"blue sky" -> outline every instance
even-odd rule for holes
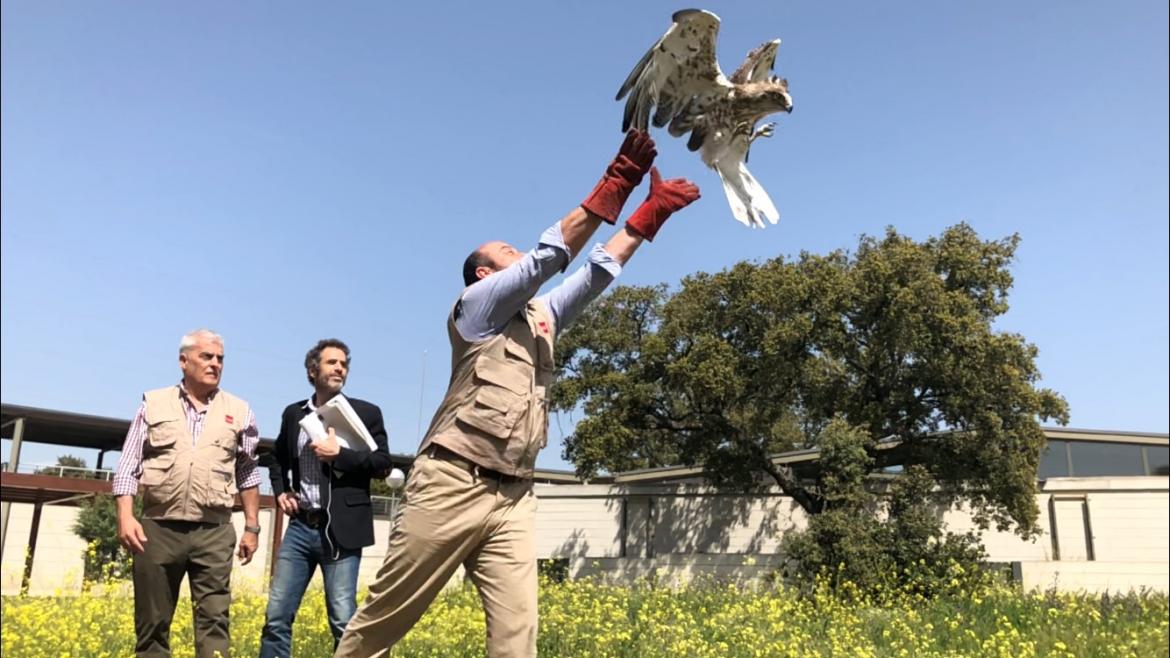
[[[143,391],[177,381],[177,339],[189,329],[208,325],[226,336],[225,387],[253,402],[264,436],[275,435],[282,406],[309,393],[300,362],[318,337],[340,336],[355,350],[348,393],[381,404],[390,426],[392,451],[411,452],[442,395],[450,368],[444,318],[460,288],[461,259],[478,243],[501,238],[524,248],[590,190],[620,142],[621,107],[612,97],[632,66],[668,25],[676,5],[649,2],[505,3],[111,3],[4,1],[2,11],[2,229],[2,389],[5,402],[119,417],[131,416]],[[660,134],[658,164],[666,176],[690,176],[704,191],[703,200],[677,217],[628,265],[622,283],[674,282],[694,270],[716,271],[741,260],[847,247],[889,225],[921,240],[965,219],[986,238],[1021,234],[1011,310],[999,324],[1038,344],[1044,383],[1069,398],[1073,427],[1168,431],[1168,3],[1152,2],[714,2],[704,6],[722,16],[719,57],[727,73],[758,43],[783,38],[776,69],[790,81],[796,111],[779,119],[776,137],[753,150],[751,166],[783,214],[780,225],[752,232],[733,221],[715,176],[677,141]],[[573,426],[568,416],[552,419],[553,440],[538,464],[565,469],[555,437]],[[56,449],[29,446],[21,461],[52,463]]]

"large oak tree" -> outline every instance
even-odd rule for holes
[[[1041,421],[1067,422],[1067,405],[1060,395],[1038,385],[1037,349],[1021,335],[996,329],[995,321],[1006,312],[1018,237],[983,241],[968,224],[960,224],[931,239],[918,242],[889,229],[883,238],[863,237],[855,250],[739,263],[721,272],[689,275],[676,287],[619,287],[593,305],[558,342],[559,380],[551,396],[554,409],[584,411],[563,451],[582,475],[668,465],[704,465],[716,486],[745,489],[773,482],[812,516],[830,509],[841,477],[857,479],[825,467],[810,475],[773,462],[776,453],[822,446],[831,427],[837,436],[858,436],[857,460],[841,466],[844,470],[882,466],[882,438],[899,440],[898,461],[930,479],[944,497],[968,501],[978,521],[1030,535],[1037,531],[1036,468],[1045,443]]]

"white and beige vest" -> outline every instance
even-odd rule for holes
[[[177,385],[145,393],[145,411],[148,433],[143,449],[143,471],[140,483],[143,490],[143,516],[147,518],[222,523],[230,520],[232,507],[238,490],[235,477],[238,443],[249,410],[246,402],[222,390],[217,392],[208,406],[198,443],[193,442]]]
[[[555,329],[552,318],[542,303],[534,300],[510,320],[502,333],[480,342],[469,343],[461,337],[455,324],[454,309],[448,320],[449,337],[452,347],[452,373],[448,391],[436,413],[420,448],[420,454],[432,443],[443,446],[483,467],[520,477],[532,478],[537,453],[547,444],[548,414],[547,388],[552,384],[554,371],[553,352]]]

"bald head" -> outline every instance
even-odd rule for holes
[[[521,259],[522,254],[511,245],[502,241],[490,241],[481,245],[468,256],[463,265],[463,274],[464,284],[469,286],[481,279],[506,268]]]

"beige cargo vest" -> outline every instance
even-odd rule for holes
[[[532,478],[537,452],[547,444],[548,409],[546,390],[552,383],[554,371],[553,350],[555,331],[552,318],[542,303],[534,300],[509,321],[502,333],[480,342],[469,343],[461,337],[455,324],[454,309],[448,319],[449,338],[452,346],[452,375],[447,394],[436,413],[420,448],[420,454],[432,443],[443,446],[483,467],[520,477]]]
[[[207,409],[198,443],[193,444],[178,385],[145,392],[145,418],[148,425],[148,435],[143,447],[143,473],[139,483],[143,489],[143,516],[147,518],[221,523],[229,521],[236,494],[235,470],[239,434],[244,430],[248,409],[247,403],[221,390],[214,395]]]

